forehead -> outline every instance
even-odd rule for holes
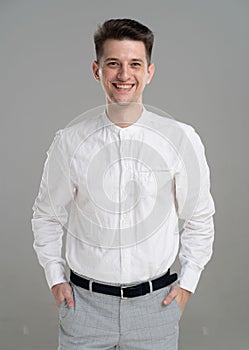
[[[142,41],[128,40],[129,39],[121,40],[109,39],[104,42],[103,49],[103,59],[106,59],[110,57],[112,58],[116,58],[121,60],[138,59],[146,60],[146,52],[144,43]]]

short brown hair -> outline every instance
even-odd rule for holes
[[[101,25],[99,25],[94,35],[94,41],[97,61],[99,61],[103,54],[103,47],[106,40],[110,39],[123,40],[128,39],[130,40],[141,41],[145,44],[146,54],[148,64],[150,64],[151,60],[152,49],[154,40],[154,36],[152,31],[144,25],[134,20],[133,19],[111,19],[106,21]]]

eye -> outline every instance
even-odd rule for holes
[[[134,62],[130,65],[133,67],[137,67],[141,66],[141,63],[139,62]]]
[[[110,61],[109,63],[108,61],[108,66],[113,67],[114,67],[118,66],[118,62],[114,61]]]

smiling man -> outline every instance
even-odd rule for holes
[[[201,140],[192,127],[148,111],[143,106],[143,91],[153,78],[154,68],[151,57],[154,36],[150,29],[135,20],[125,19],[110,19],[98,28],[94,35],[96,58],[92,65],[93,76],[102,85],[106,98],[106,110],[93,116],[87,113],[81,122],[57,132],[55,139],[48,152],[38,196],[33,207],[34,212],[32,223],[35,238],[34,246],[59,310],[60,329],[59,334],[59,349],[78,349],[167,350],[177,350],[179,321],[191,293],[195,292],[202,270],[211,257],[214,232],[213,223],[214,205],[210,191],[209,170]],[[170,269],[178,254],[180,225],[178,219],[184,220],[179,257],[181,265],[179,278]],[[65,261],[61,254],[63,227],[68,221]],[[69,282],[65,270],[66,262],[71,272]]]
[[[150,64],[150,52],[147,53],[145,45],[143,41],[133,40],[122,38],[122,40],[116,39],[106,39],[102,48],[98,48],[98,33],[96,33],[96,41],[97,61],[93,61],[93,70],[95,78],[100,81],[106,94],[106,100],[110,118],[115,117],[117,108],[119,109],[119,118],[117,122],[121,127],[125,127],[135,122],[141,114],[142,110],[142,96],[144,88],[151,81],[154,71],[154,64]],[[128,108],[124,108],[120,116],[121,109],[120,105],[126,106],[130,104]],[[115,112],[111,113],[110,108],[115,108]]]
[[[142,41],[129,40],[125,39],[121,40],[109,39],[105,41],[102,56],[98,60],[93,62],[93,71],[96,78],[101,82],[107,97],[107,103],[129,103],[131,102],[142,103],[142,94],[146,84],[151,80],[154,72],[154,65],[147,61],[145,46]]]

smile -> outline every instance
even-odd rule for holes
[[[112,83],[112,84],[116,89],[123,90],[128,90],[132,88],[135,84],[126,84],[116,83]]]

